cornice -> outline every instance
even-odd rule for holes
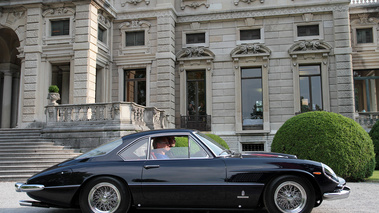
[[[167,9],[168,10],[163,10],[145,11],[140,11],[136,12],[128,11],[124,13],[119,13],[116,20],[129,20],[144,19],[154,17],[172,17],[175,19],[177,18],[176,14],[173,10]]]
[[[252,9],[248,11],[244,10],[234,10],[233,12],[229,12],[206,14],[203,15],[199,14],[183,16],[178,15],[178,23],[210,21],[225,20],[247,18],[251,18],[269,16],[296,15],[294,14],[314,13],[326,12],[339,11],[344,11],[349,12],[349,5],[344,5],[325,5],[311,6],[301,7],[279,8],[281,9],[267,8],[267,7],[263,9],[261,8]]]

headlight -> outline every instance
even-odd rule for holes
[[[333,170],[328,166],[324,164],[322,164],[324,174],[331,179],[336,182],[339,183],[339,179]]]

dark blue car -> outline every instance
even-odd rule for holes
[[[162,130],[141,132],[129,135],[99,147],[74,159],[66,161],[39,173],[28,179],[26,183],[16,183],[16,191],[25,192],[36,201],[20,201],[20,205],[47,207],[54,207],[71,208],[80,207],[83,212],[127,212],[133,206],[138,209],[148,208],[161,209],[232,209],[246,210],[264,207],[270,212],[309,212],[315,207],[319,206],[323,200],[347,198],[350,192],[344,180],[336,175],[330,167],[319,162],[298,159],[292,155],[263,152],[254,152],[246,154],[241,154],[226,150],[205,135],[196,130]]]

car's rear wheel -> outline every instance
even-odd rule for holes
[[[80,194],[80,201],[79,201],[82,212],[89,213],[124,213],[128,211],[130,207],[131,203],[131,198],[130,193],[124,184],[118,180],[114,178],[110,177],[100,177],[92,180],[84,186]]]
[[[315,201],[315,195],[314,190],[312,186],[308,180],[295,176],[282,176],[277,178],[270,182],[266,189],[264,193],[264,202],[267,209],[270,213],[305,213],[310,212],[313,208]]]

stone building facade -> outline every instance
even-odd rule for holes
[[[363,47],[354,46],[355,37],[352,29],[360,29],[362,23],[372,26],[376,45],[378,36],[377,9],[353,7],[350,0],[248,0],[62,0],[58,1],[31,0],[0,1],[0,58],[2,110],[2,128],[49,128],[49,112],[46,88],[53,84],[60,86],[60,107],[91,105],[92,113],[94,104],[111,103],[136,103],[140,106],[152,107],[164,111],[165,128],[197,128],[217,134],[224,138],[234,151],[269,151],[273,137],[283,123],[298,113],[315,110],[331,111],[353,118],[355,109],[353,69],[366,69],[367,62],[371,64],[370,68],[377,69],[374,58],[378,49],[369,44]],[[103,127],[105,122],[92,124],[91,128]],[[361,64],[360,56],[370,58],[371,62],[364,60],[365,65]],[[366,19],[359,13],[370,14]],[[157,117],[155,110],[151,119]],[[113,127],[123,125],[112,123]],[[137,130],[129,126],[127,130]],[[64,128],[71,129],[67,123]],[[76,123],[70,118],[71,125]],[[53,114],[59,118],[65,116]],[[60,129],[54,124],[54,130]]]

